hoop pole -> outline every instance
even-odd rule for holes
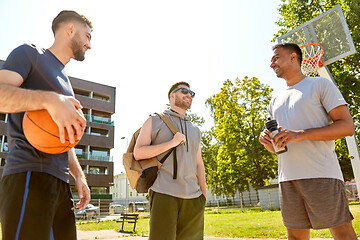
[[[360,194],[360,157],[358,145],[356,138],[356,137],[355,133],[353,136],[347,137],[346,138],[347,147],[349,152],[351,162],[355,180],[356,185],[358,194]],[[318,72],[320,76],[326,78],[330,80],[337,86],[330,72],[326,66],[325,66],[318,69]]]

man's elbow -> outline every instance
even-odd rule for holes
[[[138,149],[134,149],[133,155],[135,160],[140,160],[141,159],[141,155],[139,153]]]
[[[355,126],[353,122],[354,121],[352,121],[348,123],[347,126],[345,134],[345,136],[350,136],[354,135],[355,131]]]

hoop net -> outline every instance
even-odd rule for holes
[[[302,49],[303,55],[302,65],[301,68],[304,75],[309,76],[317,76],[318,74],[317,70],[321,67],[323,66],[322,56],[324,55],[324,51],[321,45],[313,43],[309,44],[307,44],[299,47]]]

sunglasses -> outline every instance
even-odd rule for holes
[[[195,96],[195,92],[192,91],[186,88],[184,88],[182,87],[177,89],[171,92],[174,93],[180,90],[181,90],[181,92],[185,95],[189,93],[190,93],[190,95],[193,99]]]

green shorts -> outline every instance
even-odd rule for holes
[[[193,199],[183,199],[164,194],[158,193],[150,190],[149,194],[150,200],[150,227],[149,240],[203,240],[204,224],[204,211],[206,200],[204,195]]]

